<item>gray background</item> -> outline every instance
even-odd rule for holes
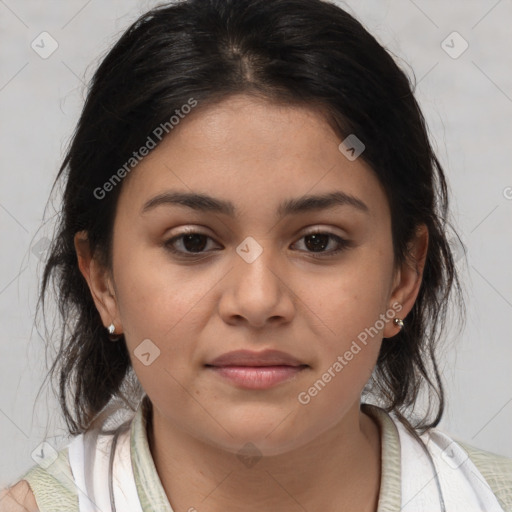
[[[459,331],[456,321],[446,333],[442,360],[449,404],[440,427],[449,434],[481,448],[512,457],[511,421],[512,417],[512,340],[509,327],[512,316],[512,274],[510,270],[512,251],[512,145],[510,141],[512,113],[512,30],[512,0],[461,0],[455,1],[369,0],[340,3],[360,20],[394,54],[409,76],[416,75],[417,93],[452,191],[452,219],[468,249],[468,260],[457,260],[467,295],[468,315],[465,330]],[[55,209],[50,208],[42,225],[43,211],[66,145],[71,135],[85,97],[85,85],[103,54],[134,19],[157,2],[81,0],[0,0],[0,219],[2,247],[0,254],[0,310],[2,330],[0,342],[0,487],[15,481],[17,476],[34,464],[31,454],[44,438],[58,449],[67,441],[56,400],[48,390],[35,398],[44,377],[46,365],[42,339],[32,324],[42,266],[38,254],[44,253],[46,237],[50,237]],[[59,43],[56,51],[44,60],[30,46],[45,30]],[[464,40],[450,34],[456,30],[470,47],[456,59],[444,50],[459,54]]]

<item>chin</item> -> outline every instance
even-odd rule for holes
[[[225,428],[231,435],[225,433],[222,439],[214,439],[210,436],[209,441],[217,446],[217,447],[230,452],[236,455],[240,458],[249,457],[275,456],[284,454],[302,446],[296,425],[292,427],[292,424],[286,420],[279,426],[280,421],[264,422],[239,423],[238,425],[224,423]]]

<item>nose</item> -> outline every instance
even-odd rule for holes
[[[245,257],[243,252],[235,253],[234,266],[223,281],[224,287],[219,306],[219,312],[225,323],[236,324],[245,323],[249,326],[256,328],[261,328],[271,324],[275,325],[290,322],[293,317],[295,309],[294,295],[289,282],[289,274],[284,269],[277,256],[267,249],[263,249],[261,253],[253,260]]]

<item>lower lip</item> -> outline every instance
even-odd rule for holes
[[[208,367],[223,377],[231,381],[241,387],[249,389],[267,389],[282,382],[291,379],[307,367],[305,366],[283,366],[274,366],[256,367],[242,366]]]

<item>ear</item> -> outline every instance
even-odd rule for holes
[[[428,233],[428,229],[425,224],[421,224],[417,229],[414,237],[408,245],[408,251],[404,263],[395,271],[391,294],[388,307],[397,312],[396,317],[401,319],[406,323],[405,318],[413,307],[420,289],[427,254],[429,237]],[[383,337],[388,338],[392,337],[400,331],[400,327],[392,322],[387,322],[383,333]],[[402,306],[398,311],[398,304]]]
[[[81,272],[87,282],[97,309],[102,319],[104,326],[107,327],[114,322],[116,335],[122,333],[121,324],[119,317],[117,301],[115,295],[112,277],[106,268],[99,263],[98,259],[91,254],[87,231],[80,231],[75,234],[74,240],[74,244],[78,259],[78,265]]]

